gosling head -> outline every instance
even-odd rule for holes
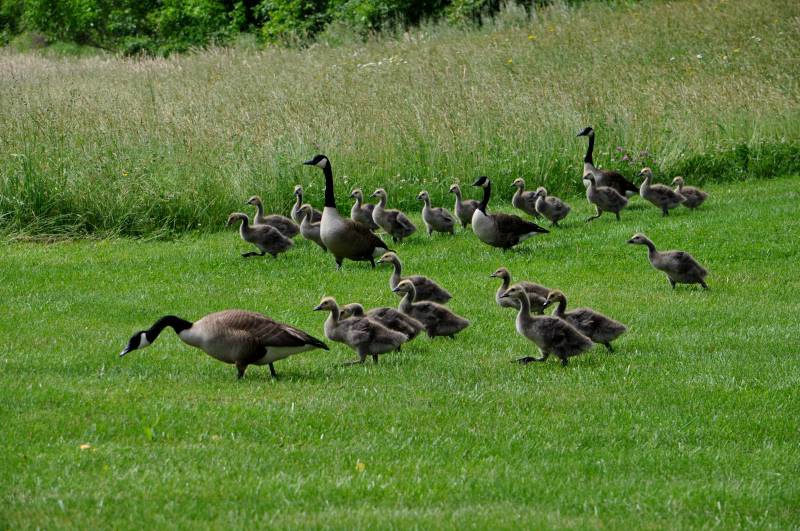
[[[561,301],[565,300],[565,296],[563,292],[559,290],[553,290],[549,292],[543,307],[546,308],[551,305],[557,302],[561,302]]]
[[[323,169],[327,168],[330,164],[329,159],[325,155],[319,154],[309,160],[302,163],[305,165],[312,165],[317,166]]]
[[[651,168],[647,167],[644,167],[638,174],[638,176],[646,178],[651,178],[652,176],[652,172]]]
[[[417,196],[417,200],[422,201],[427,201],[429,199],[429,195],[428,192],[423,190]]]
[[[356,188],[351,191],[350,198],[355,198],[363,200],[363,193],[361,189],[360,188]]]
[[[413,284],[410,280],[402,280],[394,289],[393,287],[392,291],[399,294],[415,293],[415,288]]]
[[[364,315],[364,309],[362,305],[358,303],[351,303],[344,306],[340,309],[340,317],[344,319],[345,318],[353,317],[355,316],[359,317]]]
[[[449,193],[462,193],[458,184],[452,184],[449,188]]]
[[[650,241],[647,237],[647,236],[641,233],[636,233],[632,238],[627,241],[628,244],[636,244],[645,245]]]
[[[387,194],[384,188],[378,188],[372,193],[370,197],[377,197],[381,199],[385,199],[387,198]]]
[[[313,210],[310,204],[302,204],[298,210],[300,215],[300,219],[306,218],[311,221],[313,214]]]
[[[592,185],[596,184],[596,181],[594,176],[590,174],[588,174],[583,176],[583,180],[586,181],[587,181]]]
[[[229,226],[240,220],[244,221],[248,221],[249,219],[247,215],[243,213],[231,213],[228,218],[225,226]]]
[[[499,278],[506,279],[510,278],[510,274],[506,267],[500,267],[494,272],[490,275],[490,278]]]
[[[544,198],[547,197],[547,190],[543,187],[538,187],[535,192],[535,197],[540,197]]]
[[[295,185],[293,193],[296,196],[302,197],[304,193],[304,191],[302,185],[298,184],[299,185]]]
[[[681,186],[683,186],[685,184],[682,176],[676,176],[672,181],[672,185]]]
[[[400,260],[396,253],[390,251],[383,254],[377,261],[378,264],[389,263],[394,263]]]
[[[515,299],[522,298],[527,296],[524,290],[519,286],[512,286],[502,294],[501,297],[509,297]]]
[[[594,131],[592,127],[591,126],[587,126],[579,132],[576,136],[594,136]]]
[[[479,176],[473,184],[473,186],[481,187],[486,188],[490,186],[490,179],[486,176]]]
[[[246,203],[254,206],[262,205],[262,201],[260,197],[256,195],[257,196],[251,196]]]
[[[525,183],[524,179],[520,178],[516,178],[512,183],[512,187],[515,187],[521,190],[525,188]]]
[[[317,306],[313,308],[313,311],[322,311],[320,310],[332,311],[338,308],[337,302],[336,302],[335,298],[331,297],[324,297]]]

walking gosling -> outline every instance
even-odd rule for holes
[[[479,204],[479,201],[472,199],[462,200],[462,195],[461,190],[458,184],[452,184],[449,189],[449,193],[453,193],[455,196],[455,203],[454,210],[462,225],[462,228],[466,228],[471,222],[473,215]]]
[[[446,209],[442,207],[432,207],[430,197],[428,191],[422,191],[418,194],[417,199],[423,202],[422,215],[422,219],[426,226],[428,235],[431,236],[433,231],[445,233],[454,234],[454,230],[455,220],[450,212]]]
[[[681,194],[662,184],[651,184],[652,176],[652,171],[649,167],[645,167],[640,171],[639,176],[643,176],[644,179],[640,187],[640,196],[662,210],[662,216],[668,216],[669,210],[680,205],[685,199]]]
[[[261,252],[252,252],[242,253],[241,256],[245,258],[253,256],[263,256],[268,253],[274,258],[279,254],[286,251],[293,246],[293,242],[274,227],[265,224],[257,225],[250,225],[249,220],[247,215],[243,213],[231,213],[227,221],[226,226],[230,226],[237,220],[241,220],[240,231],[240,235],[243,240],[256,246]]]
[[[407,277],[401,277],[402,265],[400,260],[396,253],[390,251],[381,256],[378,261],[378,264],[391,263],[394,269],[389,281],[389,286],[392,291],[403,280],[408,280],[413,283],[416,291],[416,300],[420,301],[427,300],[444,304],[448,302],[452,297],[450,293],[428,277],[419,275],[414,275]]]
[[[299,212],[300,220],[300,231],[302,236],[306,239],[314,242],[321,247],[323,251],[327,252],[327,249],[321,239],[320,231],[321,223],[320,221],[312,222],[313,216],[313,208],[308,204],[303,204],[300,208]]]
[[[512,205],[517,208],[530,215],[539,218],[540,216],[535,207],[537,197],[534,191],[525,191],[525,182],[523,178],[518,178],[513,181],[512,186],[517,188],[512,198]]]
[[[554,290],[549,293],[546,301],[545,308],[558,301],[558,305],[552,315],[565,320],[594,342],[605,345],[609,351],[613,353],[612,341],[626,332],[627,327],[621,323],[589,308],[579,308],[566,312],[567,302],[566,296],[559,290]]]
[[[651,264],[654,268],[665,273],[673,290],[677,283],[693,284],[698,283],[705,289],[709,289],[704,279],[708,273],[690,254],[682,251],[671,251],[659,252],[652,241],[643,234],[639,233],[634,235],[627,243],[632,244],[646,245],[648,249],[648,257]]]
[[[388,328],[406,335],[410,341],[417,337],[424,328],[422,323],[410,316],[403,313],[395,308],[387,307],[379,307],[373,308],[365,313],[363,306],[358,303],[350,303],[340,308],[340,318],[344,319],[351,317],[368,317],[379,322]]]
[[[527,293],[521,288],[513,285],[505,295],[520,301],[520,307],[515,324],[518,333],[536,344],[542,354],[539,358],[528,356],[515,360],[520,363],[543,362],[552,354],[559,358],[563,366],[568,365],[568,358],[582,353],[590,349],[593,345],[592,341],[566,321],[552,316],[531,316]]]
[[[296,198],[296,201],[293,205],[290,212],[290,217],[295,223],[299,225],[303,219],[300,211],[303,205],[304,190],[302,186],[298,184],[294,188],[294,194]],[[311,223],[321,221],[322,213],[318,210],[312,208],[312,214]]]
[[[535,192],[536,201],[535,204],[536,211],[551,222],[553,226],[558,226],[558,222],[565,218],[569,213],[572,208],[556,196],[548,196],[547,190],[543,187],[539,187]]]
[[[355,202],[351,208],[351,219],[366,226],[373,231],[377,230],[380,227],[373,221],[373,213],[375,205],[367,203],[363,204],[363,194],[361,188],[356,188],[351,191],[350,197],[355,199]]]
[[[348,363],[346,365],[363,363],[368,355],[372,356],[374,363],[378,363],[378,355],[395,350],[409,338],[405,335],[389,329],[378,322],[366,317],[351,317],[347,319],[341,319],[339,307],[334,298],[325,296],[314,309],[314,311],[326,310],[331,312],[324,325],[324,331],[327,338],[333,341],[344,343],[358,354],[359,359]]]
[[[545,307],[546,298],[551,290],[539,284],[525,281],[521,281],[512,285],[522,288],[528,296],[529,303],[532,311],[538,314],[542,314]],[[501,267],[489,276],[492,278],[499,278],[503,281],[496,293],[495,300],[500,307],[519,309],[519,303],[515,298],[504,296],[511,286],[511,275],[507,268]]]
[[[699,207],[708,197],[708,193],[693,186],[684,186],[684,179],[680,176],[676,176],[671,183],[676,186],[675,191],[684,197],[683,206],[692,209]]]
[[[589,222],[600,217],[604,211],[613,212],[616,216],[617,221],[621,220],[619,212],[628,204],[628,199],[620,194],[614,189],[610,187],[596,185],[595,176],[588,175],[583,178],[590,183],[586,191],[587,200],[596,207],[596,215],[590,217],[585,221]]]
[[[446,336],[454,339],[456,334],[469,326],[470,322],[442,305],[434,302],[428,301],[415,302],[416,291],[412,282],[408,280],[402,280],[392,291],[403,295],[399,305],[399,310],[424,324],[428,337]]]
[[[401,242],[416,231],[416,227],[404,213],[396,209],[385,209],[388,197],[386,192],[383,188],[379,188],[373,193],[371,197],[379,197],[379,202],[373,210],[373,221],[385,231],[392,236],[394,242]]]
[[[275,214],[265,216],[264,213],[262,199],[258,196],[253,196],[246,202],[256,207],[257,211],[253,221],[253,225],[268,225],[275,228],[288,238],[292,238],[299,233],[299,227],[291,219],[281,215]]]

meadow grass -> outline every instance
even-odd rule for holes
[[[264,51],[221,49],[167,59],[63,58],[0,52],[0,225],[7,235],[92,233],[161,236],[188,231],[220,230],[225,218],[255,192],[264,195],[268,210],[288,212],[293,184],[306,183],[310,201],[321,202],[321,184],[299,163],[320,151],[330,156],[339,177],[341,198],[355,185],[370,190],[386,185],[395,203],[408,208],[421,187],[431,188],[436,202],[446,194],[446,184],[487,173],[502,187],[521,176],[556,193],[577,193],[585,139],[573,137],[587,123],[598,129],[597,163],[632,175],[646,164],[666,175],[684,174],[690,184],[792,174],[800,171],[800,125],[797,53],[799,4],[791,0],[593,3],[572,9],[559,4],[527,14],[513,4],[479,30],[430,26],[362,43],[339,43],[332,33],[308,49],[271,48]]]
[[[677,210],[667,219],[637,198],[618,223],[608,216],[586,225],[590,209],[582,197],[567,197],[575,209],[564,225],[507,253],[481,244],[469,230],[453,237],[416,235],[396,247],[409,273],[429,274],[453,292],[452,308],[473,322],[456,340],[419,338],[374,366],[341,367],[355,355],[341,344],[276,363],[279,379],[255,366],[238,382],[233,369],[183,344],[169,331],[148,349],[117,358],[130,335],[168,312],[193,320],[211,311],[236,307],[259,311],[321,336],[325,316],[311,310],[324,295],[371,305],[395,305],[398,299],[388,290],[389,269],[347,262],[342,272],[313,244],[298,239],[295,249],[277,259],[241,259],[238,252],[249,249],[233,231],[152,242],[117,239],[39,244],[9,243],[0,257],[0,335],[0,528],[250,528],[255,527],[396,528],[791,528],[799,525],[798,388],[800,384],[797,261],[797,177],[710,186],[711,200],[697,211]],[[521,367],[510,360],[535,353],[532,344],[514,333],[514,312],[492,302],[498,283],[487,276],[502,264],[518,279],[530,279],[565,290],[572,306],[587,305],[625,322],[630,328],[610,355],[601,346],[561,367],[556,360]],[[710,292],[681,285],[675,292],[647,262],[645,248],[624,243],[636,231],[645,231],[661,247],[687,250],[709,269]]]

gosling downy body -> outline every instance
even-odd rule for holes
[[[535,192],[536,201],[535,206],[537,212],[550,221],[553,226],[558,226],[558,222],[565,218],[569,214],[571,207],[557,197],[548,195],[547,190],[543,187],[539,187]]]
[[[406,277],[402,277],[402,264],[396,253],[392,252],[387,252],[379,258],[378,263],[389,263],[393,265],[393,272],[389,280],[389,287],[393,291],[401,281],[408,280],[414,285],[416,296],[415,300],[420,301],[426,300],[443,304],[448,302],[453,297],[448,291],[440,286],[434,281],[427,277],[419,275],[414,275]]]
[[[300,231],[302,236],[306,239],[312,241],[321,247],[322,251],[328,251],[321,239],[320,232],[321,221],[312,222],[313,214],[312,206],[305,204],[300,207],[299,214],[301,220],[300,223]]]
[[[552,290],[547,297],[546,306],[558,302],[557,306],[553,313],[554,316],[565,320],[583,334],[596,343],[605,345],[609,351],[614,352],[611,342],[626,332],[627,327],[621,323],[589,308],[579,308],[566,312],[567,302],[566,296],[560,290]]]
[[[417,337],[425,328],[422,323],[410,316],[394,308],[388,307],[379,307],[373,308],[365,313],[363,306],[357,303],[352,303],[342,307],[340,315],[342,319],[353,317],[367,317],[379,322],[388,328],[406,335],[410,341]]]
[[[374,268],[374,258],[381,255],[390,249],[387,245],[367,227],[351,219],[342,217],[337,210],[335,201],[333,175],[329,159],[323,155],[317,155],[303,164],[316,166],[322,169],[325,177],[325,205],[322,216],[320,228],[320,235],[322,242],[335,258],[337,269],[341,268],[344,259],[356,261],[369,261]]]
[[[654,268],[665,273],[673,290],[677,283],[692,284],[700,284],[704,289],[708,289],[705,279],[708,273],[690,254],[682,251],[669,251],[659,252],[652,241],[643,234],[635,234],[627,243],[647,246],[649,261]]]
[[[597,186],[594,175],[588,175],[584,177],[589,183],[586,192],[587,200],[596,207],[596,215],[590,217],[585,221],[589,222],[600,217],[604,211],[613,212],[616,216],[617,221],[621,220],[619,212],[628,204],[628,199],[617,192],[614,188],[603,186]]]
[[[588,136],[589,140],[587,151],[584,159],[583,178],[585,181],[588,174],[594,176],[597,186],[602,187],[611,187],[618,193],[624,197],[628,197],[636,195],[640,189],[618,172],[596,168],[593,163],[593,152],[595,133],[591,127],[586,127],[576,135],[579,136]]]
[[[512,186],[516,188],[516,190],[512,197],[512,205],[526,213],[534,217],[539,218],[540,216],[535,207],[537,197],[535,192],[525,190],[525,182],[523,178],[518,178],[513,181]]]
[[[167,327],[171,327],[183,342],[201,350],[217,360],[237,366],[238,378],[242,378],[248,365],[269,365],[272,376],[276,376],[274,362],[295,354],[315,349],[329,350],[327,345],[303,331],[289,325],[275,321],[261,314],[244,310],[232,309],[209,314],[193,323],[175,316],[164,316],[148,329],[136,332],[119,355],[124,356],[132,351],[143,349],[155,342],[160,333]]]
[[[273,226],[264,224],[258,225],[250,225],[249,220],[247,215],[243,213],[231,213],[226,224],[228,226],[232,225],[236,220],[241,220],[240,231],[240,235],[243,240],[256,246],[261,252],[252,252],[242,253],[241,257],[262,256],[268,253],[276,259],[278,254],[286,251],[292,247],[293,242]]]
[[[528,297],[530,308],[533,313],[542,314],[545,307],[546,298],[551,290],[548,288],[539,284],[525,281],[521,281],[513,284],[514,287],[518,287],[524,291]],[[512,287],[511,280],[511,275],[507,268],[501,267],[489,276],[492,278],[499,278],[503,281],[496,293],[495,299],[497,304],[501,307],[519,309],[520,305],[517,299],[512,297],[506,296],[507,291]]]
[[[385,231],[390,234],[395,242],[402,242],[403,239],[411,235],[416,231],[416,227],[404,213],[395,209],[385,209],[388,197],[386,192],[383,188],[378,188],[372,195],[372,197],[378,197],[379,201],[373,210],[373,221]]]
[[[418,194],[417,199],[423,202],[422,215],[423,221],[426,226],[429,237],[433,231],[451,234],[455,234],[455,220],[451,213],[446,209],[442,207],[432,207],[430,197],[427,191],[423,191]]]
[[[429,301],[415,302],[416,291],[412,282],[408,280],[402,280],[392,291],[403,295],[399,305],[399,310],[417,320],[423,324],[429,337],[445,336],[454,338],[457,333],[469,326],[469,321],[453,312],[441,304]]]
[[[552,316],[531,316],[527,294],[523,289],[515,286],[509,289],[506,295],[519,300],[520,306],[516,320],[516,329],[519,334],[535,343],[541,352],[541,356],[537,358],[529,356],[518,359],[519,363],[543,362],[552,354],[559,358],[563,366],[568,365],[568,358],[582,353],[592,348],[593,344],[591,340],[566,321]]]
[[[662,210],[662,215],[667,217],[669,210],[680,205],[685,199],[681,194],[662,184],[652,184],[652,170],[647,167],[642,169],[638,176],[645,177],[639,189],[640,196]]]
[[[683,177],[677,176],[672,180],[672,185],[676,186],[674,191],[683,196],[684,200],[681,204],[690,209],[694,209],[700,206],[708,197],[708,193],[693,186],[685,186]]]
[[[526,221],[518,216],[500,213],[494,214],[487,214],[487,208],[491,193],[491,180],[485,176],[481,176],[472,185],[483,187],[483,198],[474,212],[472,220],[472,228],[478,238],[483,242],[491,246],[508,249],[536,234],[550,232],[541,227],[534,223]]]
[[[291,209],[290,214],[291,219],[297,224],[299,225],[303,218],[300,212],[302,205],[303,207],[304,190],[302,186],[298,184],[294,188],[294,195],[296,199]],[[321,221],[321,213],[319,210],[315,209],[309,205],[312,210],[312,216],[310,222],[315,223]]]
[[[257,212],[253,220],[253,225],[268,225],[278,230],[288,238],[292,238],[299,233],[299,226],[289,218],[278,214],[264,215],[263,204],[260,196],[253,196],[246,202],[256,207]]]
[[[452,184],[449,189],[449,192],[455,194],[455,201],[454,210],[456,215],[461,222],[462,228],[466,228],[471,223],[473,215],[479,204],[479,201],[472,199],[462,200],[462,194],[458,184]]]
[[[400,345],[407,341],[408,337],[401,333],[391,330],[374,320],[366,317],[352,317],[342,320],[338,305],[333,297],[326,297],[321,300],[319,305],[314,308],[315,311],[326,310],[331,313],[325,322],[324,329],[326,337],[333,341],[344,343],[358,354],[359,359],[351,363],[363,363],[367,356],[372,356],[374,362],[378,363],[378,355],[398,349]]]
[[[363,203],[363,194],[361,188],[357,188],[352,190],[350,197],[355,199],[355,202],[351,208],[351,219],[366,226],[373,231],[377,230],[380,227],[373,221],[373,213],[375,205],[367,203]]]

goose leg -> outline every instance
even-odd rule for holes
[[[525,364],[533,362],[544,362],[548,357],[550,353],[542,352],[542,356],[538,358],[530,356],[520,358],[515,361],[518,363]]]
[[[373,354],[372,357],[374,364],[377,364],[378,362],[378,356],[377,354]]]
[[[669,215],[669,209],[665,206],[666,207],[662,207],[662,216],[665,217]]]
[[[243,362],[238,361],[235,363],[237,370],[237,380],[242,379],[245,373],[246,367],[247,369],[247,364]]]
[[[615,212],[616,218],[617,221],[621,221],[620,213],[619,212]]]
[[[708,290],[709,288],[705,281],[701,279],[700,282],[700,283],[704,290]]]
[[[341,269],[343,260],[343,258],[338,258],[338,257],[335,259],[336,263],[336,269],[337,271]]]
[[[375,269],[376,267],[375,260],[374,262],[374,257],[370,257],[369,259],[371,266],[372,269]]]
[[[568,358],[565,356],[560,358],[561,360],[561,364],[564,368],[565,367],[568,365]]]
[[[614,351],[614,350],[610,342],[609,342],[604,343],[604,344],[608,351],[613,353]]]
[[[277,374],[273,364],[271,361],[268,365],[269,365],[269,367],[271,375],[273,378],[277,378]]]

